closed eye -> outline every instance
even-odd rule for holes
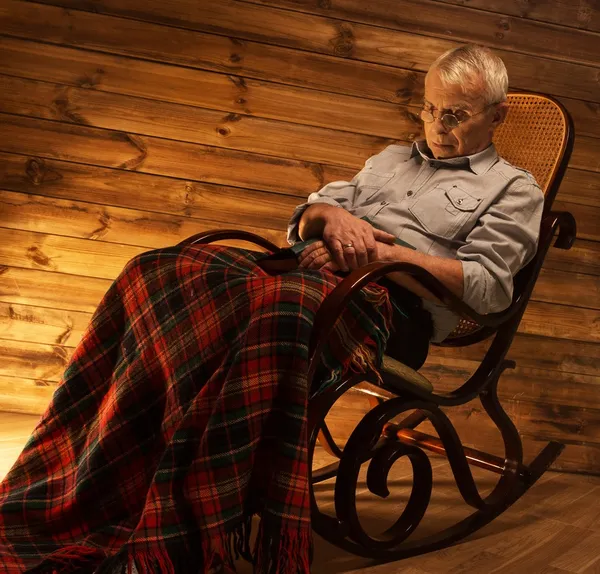
[[[462,109],[458,109],[456,110],[451,112],[457,119],[460,122],[467,120],[469,117],[469,113]]]

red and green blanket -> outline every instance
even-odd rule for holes
[[[295,574],[308,572],[311,541],[307,452],[307,356],[312,324],[319,305],[341,279],[330,273],[300,270],[270,277],[254,263],[259,253],[220,246],[190,246],[161,249],[142,254],[129,263],[105,295],[75,353],[50,404],[11,471],[0,486],[0,573],[129,572],[134,564],[140,574],[233,572],[235,558],[240,554],[253,560],[257,574]],[[365,346],[379,353],[387,338],[390,309],[385,291],[376,287],[362,292],[343,314],[323,359],[336,378],[364,364]],[[254,548],[250,548],[250,518],[257,513],[261,519]]]

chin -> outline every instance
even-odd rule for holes
[[[433,154],[436,159],[449,159],[453,157],[457,157],[459,155],[457,149],[453,146],[441,146],[434,144],[429,146]]]
[[[426,142],[433,155],[436,159],[449,159],[458,155],[458,151],[455,146],[451,145],[442,145]]]

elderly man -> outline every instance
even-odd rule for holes
[[[323,238],[305,249],[301,255],[301,266],[311,269],[349,270],[376,260],[409,262],[428,270],[473,309],[482,314],[504,310],[511,303],[514,275],[535,255],[543,205],[543,194],[531,174],[510,164],[499,157],[492,141],[494,131],[506,117],[508,78],[503,61],[484,47],[469,45],[446,52],[433,63],[425,78],[424,105],[420,115],[424,123],[425,139],[410,146],[394,144],[367,160],[365,167],[349,182],[333,182],[310,196],[307,203],[297,208],[289,224],[288,239],[292,244],[300,239]],[[459,319],[410,277],[396,274],[390,278],[424,299],[423,306],[433,319],[432,341],[442,341],[457,324]],[[397,237],[414,248],[391,243]]]
[[[311,544],[307,422],[308,397],[352,372],[365,371],[388,344],[415,367],[422,359],[412,340],[442,340],[457,320],[411,279],[400,275],[387,285],[395,305],[396,321],[390,315],[386,291],[376,284],[364,288],[344,310],[320,359],[329,377],[309,389],[308,355],[313,319],[324,299],[342,279],[331,271],[351,269],[374,260],[408,261],[429,270],[479,312],[497,311],[510,303],[513,274],[534,255],[543,197],[531,176],[499,159],[490,139],[505,115],[506,72],[500,60],[482,48],[466,47],[441,56],[427,75],[423,112],[427,143],[390,147],[371,159],[353,181],[330,183],[295,211],[289,229],[289,240],[317,239],[300,254],[300,268],[278,275],[267,274],[257,252],[212,245],[182,245],[144,253],[130,261],[102,300],[46,411],[16,463],[0,486],[0,573],[45,572],[121,572],[135,567],[140,574],[232,572],[234,559],[241,554],[253,560],[256,574],[308,574]],[[252,514],[261,515],[254,551],[249,548]]]

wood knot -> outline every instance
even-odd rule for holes
[[[242,118],[242,116],[238,114],[232,113],[230,113],[225,117],[223,121],[230,122],[239,122]]]
[[[100,226],[92,231],[89,236],[89,240],[96,240],[101,238],[105,236],[109,231],[112,224],[112,220],[110,214],[104,211],[100,214],[99,219]]]
[[[216,130],[219,135],[225,137],[229,135],[231,130],[225,127],[220,127],[216,129]]]
[[[117,141],[122,141],[130,144],[136,150],[136,155],[127,160],[118,166],[118,167],[123,169],[134,170],[140,167],[144,162],[148,154],[147,146],[144,139],[139,136],[122,132],[113,132],[110,137]]]
[[[58,345],[65,345],[71,335],[73,331],[73,320],[68,316],[65,322],[66,324],[65,330],[56,337],[55,343]]]
[[[510,24],[508,20],[506,19],[502,19],[498,21],[498,27],[502,30],[506,31],[510,30]]]
[[[404,115],[406,119],[415,124],[419,126],[421,125],[421,121],[420,116],[416,113],[410,110],[405,110]]]
[[[340,24],[338,35],[330,41],[334,54],[343,57],[351,57],[354,49],[354,41],[355,41],[351,25],[347,23]]]
[[[57,171],[49,167],[43,159],[39,158],[31,158],[27,160],[25,167],[25,176],[35,185],[62,180],[62,175]]]
[[[413,95],[413,91],[411,88],[405,87],[406,88],[401,88],[396,90],[395,94],[398,99],[403,102],[407,102],[410,101]]]
[[[243,60],[242,56],[237,53],[232,53],[229,58],[230,61],[235,64],[236,64]]]
[[[313,174],[317,179],[318,183],[317,190],[324,186],[324,171],[322,165],[315,163],[310,164],[310,169]]]
[[[58,358],[61,363],[67,363],[69,359],[69,354],[67,350],[63,347],[62,346],[52,345],[53,352],[53,356],[57,358]]]
[[[57,119],[73,123],[87,125],[88,123],[83,116],[78,113],[78,108],[74,105],[73,105],[69,99],[70,93],[70,88],[66,88],[52,101],[52,108]]]
[[[36,265],[45,268],[49,268],[55,270],[58,268],[56,266],[48,256],[44,254],[42,250],[37,246],[33,246],[27,249],[27,257]]]
[[[583,24],[588,24],[590,21],[594,12],[594,8],[590,5],[585,2],[581,2],[578,8],[577,13],[577,21]]]
[[[34,185],[40,185],[44,180],[44,176],[46,169],[46,165],[43,159],[32,158],[27,161],[25,171],[28,178]]]
[[[322,9],[331,9],[332,5],[332,1],[330,0],[318,0],[318,7]]]
[[[188,181],[185,185],[185,193],[183,199],[184,206],[184,211],[187,216],[191,215],[190,207],[195,203],[195,198],[194,196],[196,191],[193,184]]]
[[[241,97],[236,100],[237,105],[238,104],[243,105],[247,103],[247,100]]]
[[[102,68],[97,68],[95,72],[88,76],[88,75],[83,76],[77,83],[78,86],[85,89],[89,89],[94,88],[101,83],[103,76],[105,72]]]
[[[242,92],[244,92],[248,89],[244,78],[243,77],[233,76],[228,76],[229,80]]]

